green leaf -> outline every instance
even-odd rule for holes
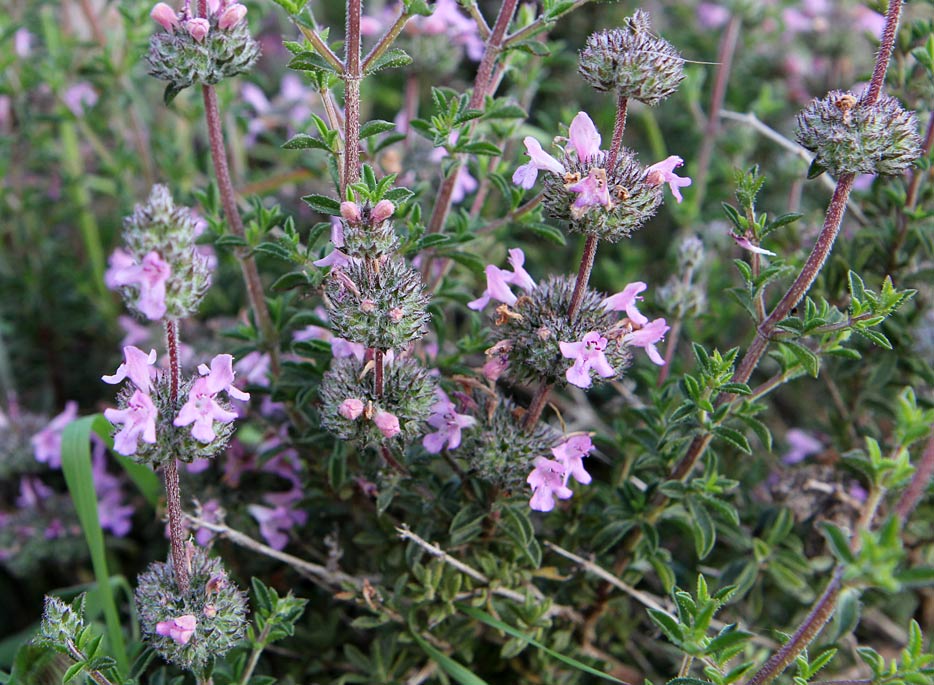
[[[692,518],[691,527],[694,535],[696,551],[699,559],[704,559],[710,553],[716,541],[716,530],[712,518],[703,505],[699,503],[693,498],[687,498],[686,502]]]
[[[566,245],[566,238],[563,232],[559,229],[548,224],[540,222],[533,222],[524,225],[531,232],[556,244],[562,246]]]
[[[614,683],[623,683],[623,681],[570,657],[566,656],[547,647],[521,631],[495,618],[482,610],[462,604],[455,604],[458,611],[470,617],[480,621],[513,637],[527,641],[530,645],[534,646],[553,658],[558,660],[567,665],[589,674]]]
[[[166,87],[163,94],[163,101],[166,106],[168,106],[173,102],[176,97],[185,87],[178,87],[173,83],[169,83]]]
[[[294,136],[281,146],[285,149],[321,149],[329,152],[333,152],[330,146],[325,142],[319,139],[304,133],[301,133]]]
[[[393,122],[382,120],[371,120],[362,125],[360,131],[359,136],[361,140],[385,132],[395,130],[396,126]]]
[[[383,69],[400,67],[405,66],[413,62],[412,58],[404,51],[397,48],[393,48],[382,55],[373,63],[368,68],[365,75],[369,75]]]
[[[340,202],[336,199],[320,195],[308,195],[300,198],[318,212],[325,214],[336,216],[340,216]]]
[[[851,564],[855,563],[855,557],[850,547],[850,539],[845,535],[840,527],[828,521],[824,521],[819,524],[822,532],[827,539],[833,553],[839,560],[847,564]]]
[[[488,685],[485,681],[476,675],[471,671],[450,657],[441,652],[424,640],[414,626],[410,623],[410,633],[418,646],[449,676],[455,681],[464,685]]]
[[[807,179],[812,180],[817,178],[827,170],[822,166],[818,162],[816,157],[812,162],[807,172]]]
[[[61,448],[62,470],[87,543],[97,584],[97,592],[103,605],[110,652],[116,658],[120,672],[126,673],[129,667],[129,661],[107,567],[103,534],[98,515],[98,505],[94,486],[90,447],[90,436],[95,422],[103,417],[99,414],[79,418],[67,425],[63,431]]]
[[[724,426],[717,426],[714,430],[715,435],[720,438],[731,444],[738,449],[747,454],[752,454],[751,448],[745,436],[737,430]]]
[[[666,612],[660,610],[649,608],[647,610],[651,619],[662,631],[671,642],[676,645],[680,645],[684,638],[684,634],[682,628],[676,619]]]
[[[62,677],[62,683],[68,683],[75,678],[85,670],[86,664],[84,661],[73,664],[68,668]]]
[[[725,629],[707,645],[706,651],[709,655],[743,643],[747,641],[752,637],[751,633],[744,631],[735,629],[728,631]]]
[[[480,141],[457,146],[458,151],[477,155],[498,156],[502,156],[502,150],[494,144],[487,141]]]

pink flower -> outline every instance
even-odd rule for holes
[[[531,509],[543,512],[550,512],[554,507],[554,498],[567,499],[571,497],[573,493],[566,485],[567,472],[565,466],[559,462],[550,460],[539,455],[534,461],[534,468],[527,479],[527,483],[532,486],[533,492],[530,502]]]
[[[512,272],[505,271],[493,265],[488,265],[485,270],[487,278],[487,288],[479,299],[469,302],[468,307],[477,311],[481,310],[493,299],[512,306],[518,299],[510,289],[509,285],[517,285],[528,293],[536,288],[535,282],[524,268],[524,252],[518,248],[509,249],[509,262],[513,268]]]
[[[31,48],[33,39],[33,34],[23,27],[18,29],[13,35],[14,52],[18,57],[23,58],[28,57],[31,52]]]
[[[249,384],[262,387],[268,387],[269,383],[269,376],[271,360],[268,353],[262,353],[258,351],[252,351],[236,362],[234,366],[238,375]]]
[[[65,406],[64,411],[52,419],[49,424],[31,438],[31,443],[35,457],[38,462],[47,464],[51,468],[59,468],[61,464],[61,450],[62,432],[67,425],[77,417],[78,407],[76,401],[68,401]]]
[[[644,348],[651,361],[657,365],[664,365],[665,362],[654,345],[663,339],[665,334],[669,329],[664,318],[659,318],[654,320],[641,328],[628,334],[623,337],[623,341],[629,345]]]
[[[150,14],[150,17],[168,31],[173,32],[179,25],[179,19],[177,14],[172,7],[163,2],[159,2],[153,8]]]
[[[512,178],[513,182],[523,188],[528,189],[532,188],[536,180],[539,171],[549,171],[561,175],[565,173],[565,167],[549,154],[544,151],[540,143],[534,137],[528,136],[523,140],[530,161],[516,169]]]
[[[586,334],[581,341],[572,343],[566,342],[559,342],[559,347],[563,356],[575,360],[571,367],[567,370],[566,375],[568,382],[582,388],[588,388],[591,384],[590,369],[596,371],[601,377],[611,377],[615,375],[615,371],[606,358],[604,352],[608,342],[599,332],[593,331]]]
[[[461,165],[458,170],[451,197],[452,203],[457,204],[463,201],[466,196],[475,191],[478,187],[478,182],[470,173],[467,165]]]
[[[231,398],[243,401],[251,399],[249,393],[243,392],[233,385],[235,374],[232,367],[233,356],[229,354],[219,354],[212,359],[210,369],[204,363],[198,366],[199,373],[206,380],[208,392],[215,394],[222,391],[226,392]]]
[[[198,512],[201,519],[210,523],[221,523],[224,511],[219,501],[215,499],[211,499],[201,504]],[[195,540],[199,545],[203,547],[208,545],[215,535],[215,532],[208,528],[202,527],[196,529]]]
[[[394,414],[381,410],[374,415],[373,420],[384,437],[389,438],[393,437],[401,432],[400,424],[398,419]]]
[[[348,398],[341,403],[338,409],[338,413],[344,418],[348,420],[355,420],[364,412],[364,404],[360,399],[354,398]]]
[[[114,449],[119,453],[125,456],[130,456],[136,452],[139,439],[151,444],[156,443],[155,421],[157,414],[157,410],[149,395],[137,389],[130,398],[125,409],[107,409],[104,413],[106,418],[113,424],[122,424],[122,428],[114,437]]]
[[[218,28],[225,30],[235,26],[241,22],[247,13],[247,7],[238,3],[234,3],[229,5],[222,11],[218,20]]]
[[[64,103],[74,116],[79,118],[83,116],[86,107],[92,107],[98,100],[98,94],[88,82],[83,81],[72,85],[67,88],[62,95],[62,99]]]
[[[486,351],[487,361],[480,370],[486,379],[493,381],[497,380],[505,371],[509,364],[509,354],[512,350],[514,344],[509,340],[504,340],[497,343]]]
[[[582,461],[594,448],[591,438],[586,434],[572,436],[551,450],[557,461],[565,467],[566,471],[565,485],[569,476],[573,476],[578,482],[585,485],[590,483],[592,479],[585,469]]]
[[[210,25],[207,19],[201,18],[193,18],[187,20],[184,25],[185,28],[190,35],[198,42],[202,42],[209,32],[210,28]]]
[[[789,449],[782,455],[782,462],[789,465],[798,463],[810,456],[818,453],[822,451],[824,447],[821,441],[801,429],[793,428],[787,432],[786,439],[789,445]]]
[[[193,423],[192,436],[203,443],[209,443],[217,437],[213,427],[213,422],[217,421],[225,424],[230,423],[237,418],[237,414],[223,409],[215,400],[216,393],[211,392],[208,387],[208,380],[203,377],[196,380],[189,393],[189,397],[174,420],[173,425],[180,427],[187,426]]]
[[[288,542],[288,531],[298,525],[304,525],[307,521],[307,512],[292,508],[302,497],[301,489],[295,488],[286,492],[266,495],[264,499],[274,506],[248,505],[248,511],[260,525],[260,532],[269,545],[275,549],[280,550],[284,548]]]
[[[333,249],[329,254],[322,258],[313,262],[314,265],[320,268],[329,267],[333,269],[340,269],[352,263],[350,257],[343,252],[337,249]]]
[[[117,384],[128,378],[140,391],[149,394],[151,385],[151,368],[155,363],[158,355],[153,348],[148,355],[135,346],[127,346],[123,349],[125,361],[119,365],[114,375],[105,375],[101,377],[103,381],[109,384]]]
[[[171,274],[171,268],[156,251],[151,251],[144,256],[141,264],[137,265],[134,258],[126,251],[118,249],[110,257],[110,267],[105,275],[105,283],[111,288],[126,286],[136,286],[139,291],[139,297],[135,305],[138,310],[151,320],[161,319],[166,314],[166,283]]]
[[[428,452],[434,454],[440,453],[447,443],[448,449],[456,449],[461,443],[461,430],[476,425],[476,419],[470,416],[457,413],[454,405],[444,392],[438,391],[439,401],[432,407],[431,414],[427,422],[438,431],[424,435],[423,445]]]
[[[674,169],[683,165],[683,159],[677,156],[670,156],[662,161],[649,167],[646,173],[645,182],[652,186],[656,186],[666,182],[678,203],[681,203],[683,199],[679,188],[690,186],[693,180],[688,177],[680,177],[674,174]]]
[[[712,2],[700,2],[696,9],[696,16],[698,23],[702,28],[709,29],[717,29],[724,25],[729,21],[730,15],[729,9]]]
[[[735,233],[731,232],[730,235],[738,246],[748,251],[758,254],[773,256],[775,256],[776,253],[762,248],[752,243],[748,237],[738,235]]]
[[[572,121],[569,130],[569,142],[576,152],[579,161],[585,163],[592,157],[600,152],[601,137],[590,117],[584,112],[579,112]]]
[[[606,171],[601,168],[592,168],[586,177],[576,183],[565,186],[567,190],[578,194],[571,208],[571,213],[575,218],[579,218],[591,207],[598,205],[608,208],[612,206],[607,183]]]
[[[159,622],[156,627],[156,634],[169,637],[177,643],[181,645],[186,645],[194,634],[197,624],[197,620],[194,615],[188,614],[167,621]]]
[[[646,290],[648,286],[643,282],[634,282],[627,285],[624,290],[603,300],[602,305],[607,311],[625,311],[628,317],[635,325],[644,326],[648,321],[647,317],[640,313],[636,306],[636,301],[644,299],[637,295]]]
[[[352,224],[358,223],[361,221],[362,217],[359,205],[356,202],[345,201],[340,203],[340,214],[343,219]],[[333,241],[333,231],[332,233],[332,243]]]

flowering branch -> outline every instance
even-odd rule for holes
[[[174,455],[170,455],[164,468],[166,495],[166,504],[168,513],[171,550],[176,583],[181,593],[186,595],[190,586],[189,566],[185,544],[185,536],[177,460]],[[165,322],[165,327],[170,369],[170,399],[172,408],[177,406],[180,378],[180,370],[178,350],[178,321],[168,318]]]
[[[344,160],[341,193],[343,199],[346,195],[346,188],[359,180],[360,169],[359,150],[360,122],[360,83],[362,79],[360,22],[361,18],[361,0],[347,0],[347,22],[345,44],[345,69],[342,75],[345,85],[345,111]]]

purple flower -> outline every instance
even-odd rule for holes
[[[536,286],[535,282],[524,268],[524,252],[518,248],[509,249],[509,261],[514,270],[510,272],[489,264],[485,270],[487,278],[487,288],[479,299],[468,302],[468,307],[477,311],[481,310],[493,299],[512,306],[518,299],[510,289],[509,285],[515,285],[530,293]]]
[[[119,453],[125,456],[130,456],[136,452],[139,439],[151,444],[156,442],[155,421],[157,414],[157,409],[148,395],[137,388],[130,398],[125,409],[107,409],[104,413],[106,418],[113,424],[122,424],[122,428],[114,437],[114,449]]]
[[[738,235],[735,233],[731,232],[730,236],[738,246],[748,251],[758,254],[771,256],[775,256],[776,253],[762,248],[752,243],[748,237]]]
[[[184,24],[184,27],[196,42],[202,42],[209,32],[210,30],[210,24],[207,19],[201,18],[197,18],[188,19]]]
[[[727,8],[712,2],[700,2],[696,9],[696,16],[698,23],[701,27],[709,30],[719,28],[727,23],[730,17],[730,12]]]
[[[575,360],[572,366],[567,370],[566,375],[568,382],[581,388],[588,388],[592,384],[590,373],[591,368],[603,377],[611,377],[615,375],[615,371],[606,358],[604,352],[608,342],[599,332],[593,331],[588,333],[578,342],[558,342],[563,357]]]
[[[24,476],[20,481],[19,495],[16,500],[16,506],[21,509],[37,508],[43,500],[46,500],[53,496],[53,490],[44,484],[38,477],[32,476]]]
[[[567,499],[571,497],[573,493],[566,485],[567,470],[565,466],[559,462],[550,460],[539,455],[534,461],[534,468],[527,479],[527,483],[532,486],[533,492],[530,502],[531,509],[543,512],[550,512],[554,507],[554,498]]]
[[[567,190],[577,193],[577,197],[572,205],[571,212],[575,218],[579,218],[591,207],[599,205],[608,208],[612,206],[607,183],[606,171],[601,168],[592,168],[586,177],[576,183],[565,186]]]
[[[213,394],[224,391],[232,398],[237,400],[246,401],[250,399],[249,393],[243,392],[233,385],[235,375],[232,365],[233,356],[229,354],[219,354],[212,359],[210,369],[204,364],[198,365],[198,370],[206,382],[207,391]]]
[[[235,363],[234,366],[238,375],[249,384],[261,387],[267,387],[269,384],[269,376],[271,360],[269,354],[254,351],[249,353]]]
[[[25,58],[31,53],[31,48],[33,36],[26,28],[19,28],[14,34],[14,52],[18,57]]]
[[[106,470],[106,447],[102,441],[95,439],[93,455],[92,473],[98,504],[98,515],[101,528],[109,531],[116,536],[123,537],[130,532],[132,525],[132,518],[135,508],[125,503],[121,479]]]
[[[121,342],[121,347],[134,346],[150,339],[150,330],[147,326],[141,325],[134,320],[131,316],[123,315],[118,316],[118,323],[125,333],[125,335]]]
[[[197,624],[197,620],[195,616],[190,614],[186,614],[173,619],[157,623],[156,628],[156,634],[169,637],[177,643],[181,645],[185,645],[189,642],[195,631]]]
[[[247,13],[247,8],[243,5],[238,3],[234,3],[227,6],[222,11],[218,20],[218,29],[225,30],[235,26],[242,21]]]
[[[532,188],[536,180],[539,171],[549,171],[561,175],[565,173],[565,167],[549,154],[544,151],[540,143],[534,137],[528,136],[523,140],[530,161],[516,169],[512,178],[513,182],[523,188],[528,189]]]
[[[141,391],[148,394],[151,386],[150,382],[153,369],[149,368],[155,364],[157,356],[156,350],[152,349],[148,355],[135,346],[127,346],[123,349],[125,361],[119,365],[114,375],[105,375],[101,377],[103,381],[109,384],[117,384],[128,378]]]
[[[585,485],[590,483],[592,479],[583,466],[583,459],[595,448],[589,435],[584,434],[572,436],[551,450],[556,460],[566,468],[565,486],[568,477],[572,476],[580,483]]]
[[[47,464],[51,468],[59,468],[61,464],[61,450],[62,432],[67,425],[77,417],[78,407],[76,401],[68,401],[63,411],[51,420],[49,424],[31,438],[31,443],[35,457],[38,462]]]
[[[448,449],[454,449],[460,446],[462,429],[471,427],[476,424],[476,419],[471,416],[457,413],[455,406],[443,391],[438,391],[439,400],[433,405],[430,416],[427,421],[429,425],[437,429],[435,432],[425,435],[423,439],[423,446],[429,453],[436,454],[441,452],[447,443]]]
[[[789,465],[798,463],[810,456],[818,453],[823,450],[823,444],[816,438],[810,434],[798,428],[792,428],[786,434],[786,439],[789,445],[789,448],[782,457],[782,462]]]
[[[214,420],[226,424],[232,422],[237,418],[237,414],[223,409],[215,400],[216,392],[211,392],[208,377],[201,377],[196,380],[189,393],[189,397],[174,420],[173,425],[180,427],[194,423],[191,433],[193,437],[203,443],[209,443],[217,437],[213,427]]]
[[[248,505],[248,511],[260,525],[260,532],[271,548],[282,550],[288,542],[288,532],[297,525],[304,525],[307,521],[307,512],[292,509],[295,502],[301,500],[301,491],[296,488],[285,493],[268,495],[264,498],[274,506]]]
[[[98,100],[98,94],[88,82],[81,81],[68,87],[63,94],[62,98],[67,108],[71,111],[74,116],[80,118],[84,113],[85,107],[92,107]]]
[[[635,325],[644,326],[648,321],[647,317],[640,313],[636,306],[636,301],[644,299],[638,295],[647,289],[646,283],[642,282],[634,282],[627,285],[624,290],[603,300],[602,305],[607,311],[625,311],[628,317]]]
[[[351,264],[351,258],[343,252],[336,248],[329,253],[329,254],[322,258],[311,263],[319,268],[330,267],[333,269],[339,269]]]
[[[139,298],[135,305],[138,310],[150,319],[155,320],[160,319],[166,314],[166,283],[171,274],[171,268],[156,251],[151,251],[144,256],[141,264],[137,265],[133,257],[127,252],[118,248],[110,257],[110,267],[105,275],[105,281],[109,288],[124,286],[136,286],[139,290]]]
[[[584,112],[579,112],[572,121],[569,130],[569,142],[576,152],[579,161],[585,163],[600,152],[601,137],[590,117]]]
[[[645,349],[651,361],[657,365],[663,365],[666,363],[659,353],[655,345],[663,339],[665,334],[670,329],[664,318],[660,318],[652,321],[641,328],[625,335],[622,340],[629,345]]]
[[[199,510],[199,518],[210,523],[220,523],[222,519],[223,510],[219,501],[215,499],[211,499],[201,504]],[[203,547],[208,545],[215,535],[214,531],[205,527],[198,527],[195,535],[195,539],[198,544]]]
[[[384,437],[391,438],[400,433],[401,429],[399,421],[397,417],[391,413],[381,410],[374,415],[373,420]]]
[[[683,165],[683,159],[677,156],[670,156],[662,161],[649,167],[646,172],[645,182],[652,186],[656,186],[666,182],[678,203],[681,203],[683,199],[679,188],[690,186],[693,180],[688,177],[680,177],[674,174],[674,169]]]

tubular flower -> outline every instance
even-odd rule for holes
[[[582,388],[589,388],[592,382],[590,375],[591,368],[601,376],[606,378],[614,376],[616,372],[606,359],[605,352],[608,342],[598,331],[591,331],[585,335],[581,341],[572,343],[566,342],[558,342],[563,357],[574,359],[574,363],[566,372],[567,382]]]
[[[540,456],[534,460],[534,469],[528,477],[526,482],[532,487],[533,491],[529,506],[535,511],[548,512],[554,508],[554,498],[567,499],[571,497],[573,493],[566,485],[567,468],[559,462]]]
[[[654,363],[661,366],[666,363],[659,353],[655,345],[663,339],[665,334],[670,329],[664,318],[660,318],[652,321],[641,328],[625,335],[622,340],[629,345],[644,348],[650,359]]]

